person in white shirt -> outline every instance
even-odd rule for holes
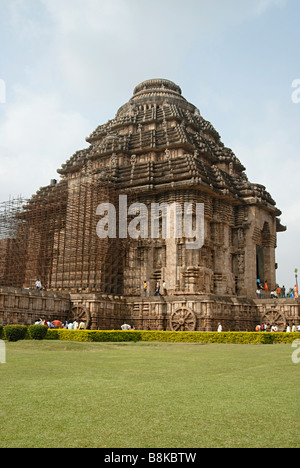
[[[262,294],[260,289],[257,289],[256,294],[257,294],[257,298],[260,299],[262,298]]]
[[[131,326],[125,323],[121,326],[122,331],[123,330],[131,330]]]
[[[222,326],[220,323],[218,326],[218,333],[222,332]]]

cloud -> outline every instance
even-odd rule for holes
[[[265,25],[262,20],[267,19],[264,33],[273,44],[275,15],[267,14],[285,8],[287,0],[186,0],[125,0],[11,0],[7,2],[1,1],[0,33],[5,45],[2,60],[2,70],[6,70],[6,76],[0,76],[6,83],[6,104],[0,105],[0,199],[6,200],[10,194],[28,196],[57,176],[56,169],[77,150],[86,146],[84,138],[113,115],[131,96],[134,86],[145,79],[163,77],[173,80],[182,87],[184,96],[199,107],[204,117],[211,120],[227,146],[231,147],[246,168],[250,180],[265,185],[283,211],[282,222],[290,227],[288,233],[279,235],[280,252],[284,252],[285,272],[296,255],[291,246],[298,244],[294,233],[299,231],[298,175],[300,170],[297,150],[300,106],[292,103],[290,97],[293,90],[287,82],[287,104],[266,98],[264,94],[271,72],[268,67],[274,67],[274,82],[279,83],[277,67],[282,61],[283,47],[288,68],[287,20],[276,17],[280,25],[282,49],[273,54],[265,47],[265,55],[259,52],[266,45],[261,30]],[[251,33],[260,32],[253,47],[243,35],[244,29]],[[252,70],[258,74],[261,81],[253,82]],[[291,64],[292,81],[298,73]]]
[[[250,180],[266,185],[270,192],[276,193],[282,204],[287,208],[293,200],[297,200],[299,193],[298,177],[300,172],[300,161],[298,155],[297,145],[298,135],[300,106],[292,105],[287,98],[285,103],[280,99],[269,100],[260,103],[260,108],[258,113],[255,108],[251,114],[243,116],[243,122],[239,125],[238,130],[232,140],[231,146],[234,151],[248,169],[248,173]],[[300,219],[300,211],[296,216]]]
[[[55,89],[60,92],[66,105],[91,114],[94,119],[98,112],[99,118],[105,115],[105,120],[111,117],[111,109],[115,110],[129,98],[128,93],[138,83],[148,78],[163,77],[176,81],[184,72],[184,64],[189,53],[194,48],[202,50],[207,42],[213,43],[221,38],[224,33],[242,22],[255,20],[258,15],[263,15],[268,9],[284,5],[284,0],[220,0],[187,0],[183,7],[182,0],[152,0],[151,5],[145,0],[10,0],[5,6],[9,26],[12,32],[11,39],[18,42],[18,46],[14,53],[20,54],[18,59],[23,65],[18,71],[21,83],[33,92],[46,92],[46,86],[51,93]],[[17,69],[14,74],[17,80]]]
[[[283,212],[280,218],[283,225],[287,226],[287,232],[277,234],[277,240],[278,246],[276,254],[276,261],[279,266],[277,273],[277,283],[292,286],[294,268],[300,265],[300,256],[297,248],[300,225],[300,194],[299,185],[300,163],[298,155],[298,134],[300,105],[290,104],[288,96],[285,103],[279,100],[261,102],[259,112],[245,116],[242,124],[234,123],[236,134],[232,141],[231,147],[245,166],[248,177],[251,182],[260,183],[265,186],[277,203],[278,208]]]
[[[260,0],[255,6],[255,13],[259,16],[263,15],[270,7],[285,7],[287,3],[287,0]]]
[[[61,86],[69,96],[75,95],[80,103],[86,102],[92,95],[96,98],[101,97],[102,104],[107,108],[108,102],[118,105],[123,98],[125,90],[148,78],[162,77],[171,78],[182,72],[182,67],[188,53],[194,47],[202,48],[205,43],[219,39],[225,31],[242,22],[254,20],[272,7],[282,6],[285,0],[225,0],[204,0],[189,0],[183,5],[181,0],[152,0],[151,4],[145,0],[72,0],[72,8],[67,0],[40,0],[46,10],[50,14],[55,25],[55,51],[54,66],[58,71]]]
[[[48,185],[51,178],[58,178],[56,171],[61,165],[68,158],[77,150],[87,145],[83,138],[90,133],[90,124],[78,113],[63,110],[59,95],[34,95],[18,85],[15,89],[15,103],[5,105],[5,116],[0,124],[0,198],[5,201],[10,193],[13,196],[21,194],[29,197],[33,189],[37,190],[40,186]]]

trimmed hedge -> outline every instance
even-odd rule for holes
[[[124,331],[78,330],[52,329],[47,331],[46,339],[51,340],[77,341],[86,342],[126,342],[130,341],[135,342],[141,341],[148,342],[152,342],[156,341],[163,342],[207,343],[258,344],[292,343],[295,339],[300,339],[300,333],[288,333],[248,332],[224,332],[220,333],[214,332],[182,332],[160,331]]]
[[[74,341],[85,342],[137,342],[141,341],[148,342],[175,342],[194,343],[253,344],[274,344],[283,343],[292,344],[295,340],[300,339],[300,333],[284,333],[278,332],[274,333],[262,332],[224,332],[220,333],[214,332],[182,332],[160,331],[125,331],[111,330],[107,331],[97,330],[80,330],[50,329],[42,325],[32,325],[28,327],[19,325],[8,325],[4,327],[0,324],[0,338],[10,341],[16,341],[26,339],[40,340],[44,339],[51,340]]]
[[[116,331],[84,330],[77,330],[55,329],[48,329],[46,339],[51,340],[77,341],[84,342],[114,342],[141,341],[140,332],[130,331]]]
[[[36,340],[42,340],[46,337],[48,329],[48,327],[44,325],[32,325],[28,327],[28,334],[31,339]]]
[[[17,325],[8,325],[4,327],[4,335],[5,339],[9,341],[14,342],[25,339],[27,332],[27,326]]]

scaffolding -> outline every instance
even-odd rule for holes
[[[0,285],[33,289],[39,279],[45,289],[57,291],[82,292],[99,292],[109,294],[123,294],[123,278],[125,239],[99,239],[96,230],[98,219],[96,215],[97,207],[100,203],[107,202],[117,205],[119,195],[113,180],[103,174],[96,178],[83,176],[79,178],[65,180],[41,189],[29,200],[19,198],[3,203],[0,207]]]
[[[6,202],[0,203],[0,285],[11,286],[19,285],[22,280],[22,273],[17,267],[19,260],[23,255],[23,245],[17,240],[22,228],[22,221],[18,216],[22,212],[23,206],[27,201],[20,196],[16,198],[11,198]]]

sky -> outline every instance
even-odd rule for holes
[[[99,125],[114,117],[119,107],[130,99],[137,84],[150,78],[166,78],[180,85],[184,97],[198,108],[205,119],[210,121],[219,133],[224,144],[232,150],[246,168],[246,173],[250,181],[266,186],[282,212],[281,221],[289,229],[284,233],[279,233],[276,260],[278,264],[277,281],[288,288],[295,285],[294,269],[300,267],[299,241],[300,223],[300,160],[299,155],[300,131],[300,0],[131,0],[0,0],[0,202],[20,195],[27,198],[59,176],[56,172],[75,152],[88,146],[85,139]]]

